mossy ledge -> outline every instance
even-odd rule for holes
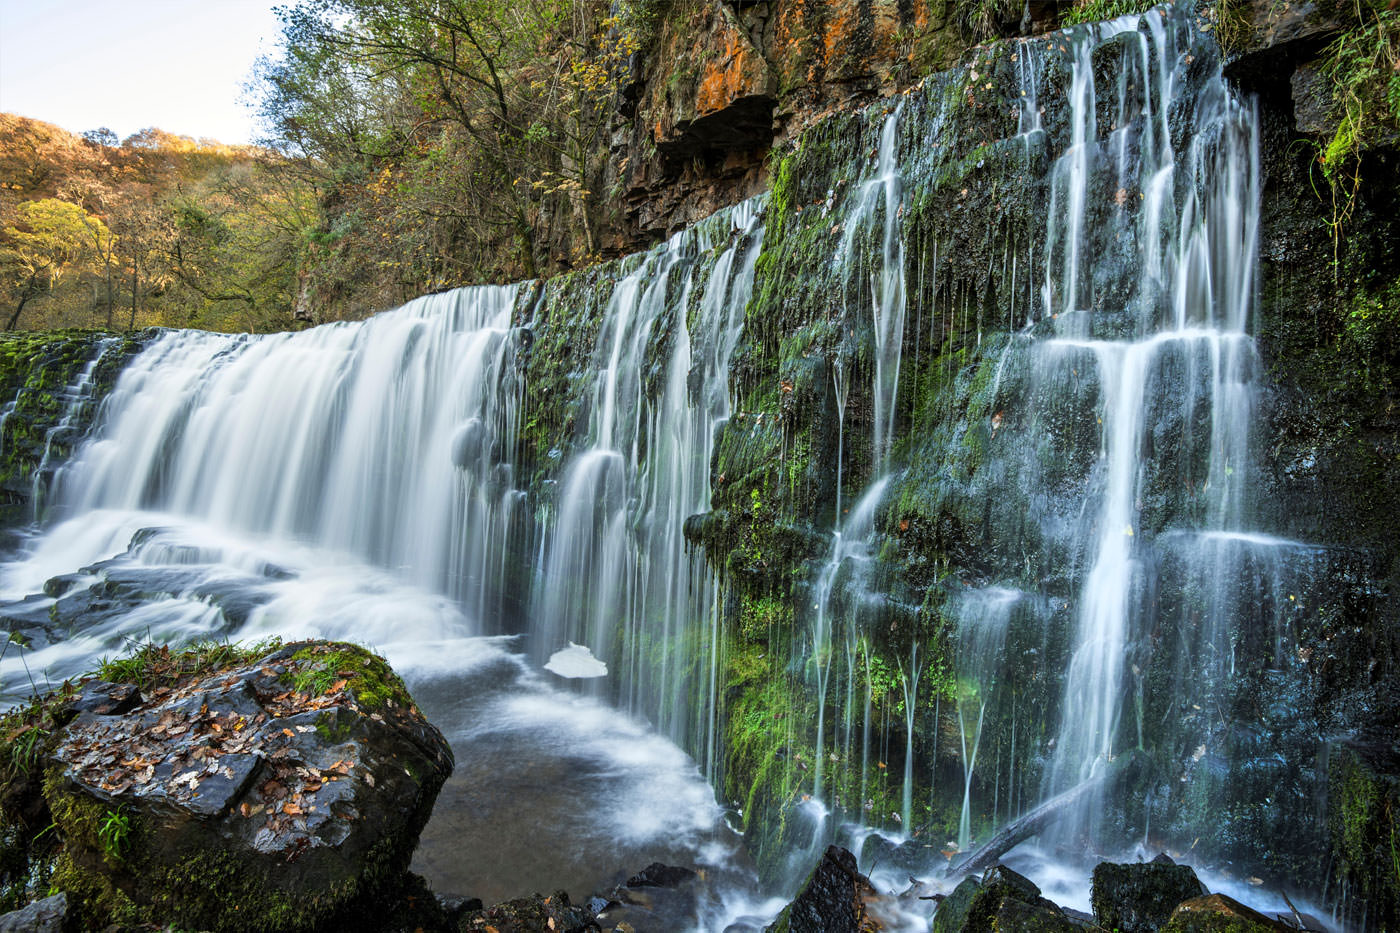
[[[393,904],[409,880],[407,865],[438,789],[452,767],[451,754],[439,733],[423,720],[405,686],[384,661],[358,645],[333,642],[280,643],[276,639],[245,646],[209,643],[177,649],[149,644],[0,718],[0,905],[5,911],[65,890],[81,928],[167,924],[214,931],[361,929],[376,912],[364,906]]]

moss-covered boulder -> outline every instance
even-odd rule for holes
[[[1181,902],[1206,895],[1208,891],[1190,866],[1176,864],[1164,855],[1150,862],[1134,864],[1099,863],[1093,872],[1091,901],[1095,919],[1101,927],[1123,933],[1152,933],[1164,925]]]
[[[1294,928],[1271,919],[1224,895],[1214,894],[1185,901],[1176,908],[1167,924],[1162,927],[1163,933],[1274,933]]]
[[[84,925],[156,923],[210,931],[361,929],[403,893],[409,860],[438,791],[454,765],[450,749],[384,661],[356,645],[310,642],[243,649],[210,645],[182,652],[151,646],[129,659],[106,664],[97,676],[37,704],[45,714],[41,756],[30,755],[29,769],[6,780],[6,818],[22,837],[38,819],[24,816],[25,808],[46,810],[54,831],[30,836],[30,847],[50,845],[51,887],[68,893]],[[32,710],[7,717],[6,725],[22,726]],[[37,775],[43,775],[38,800],[33,793]]]
[[[1028,879],[1003,865],[997,865],[988,870],[980,882],[973,878],[965,878],[939,906],[933,918],[932,930],[936,933],[1065,933],[1072,933],[1076,928],[1058,906],[1041,896],[1040,889]]]

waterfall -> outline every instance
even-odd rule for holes
[[[701,756],[704,770],[713,776],[717,765],[717,681],[722,645],[716,586],[701,556],[688,547],[683,537],[684,519],[709,508],[709,468],[717,433],[730,416],[729,362],[741,331],[763,237],[759,202],[750,201],[674,236],[613,287],[593,356],[599,375],[592,399],[587,445],[566,465],[548,538],[550,543],[536,589],[532,638],[541,657],[574,641],[619,664],[622,675],[616,694],[624,707],[647,718]],[[642,384],[657,341],[664,338],[671,345],[654,395]]]
[[[1196,419],[1205,414],[1209,441],[1204,475],[1185,477],[1201,486],[1193,520],[1202,533],[1237,528],[1245,505],[1255,352],[1248,330],[1254,298],[1259,184],[1257,121],[1250,107],[1231,97],[1218,73],[1195,95],[1196,130],[1185,153],[1176,153],[1165,115],[1178,105],[1179,75],[1191,53],[1155,14],[1142,22],[1131,16],[1085,30],[1075,38],[1070,79],[1072,139],[1053,167],[1044,312],[1054,332],[1040,347],[1042,371],[1063,373],[1067,360],[1099,374],[1101,441],[1088,510],[1087,570],[1078,599],[1077,634],[1065,678],[1061,724],[1048,780],[1054,792],[1088,779],[1098,766],[1125,750],[1120,734],[1126,646],[1142,632],[1138,616],[1146,611],[1144,565],[1154,560],[1150,528],[1144,528],[1141,499],[1158,466],[1145,455],[1148,433],[1172,418],[1184,426],[1178,444],[1197,444]],[[1094,54],[1115,46],[1118,53],[1107,134],[1095,132],[1101,117]],[[1134,268],[1116,269],[1099,251],[1115,235],[1137,244]],[[1160,391],[1171,372],[1183,371],[1187,393],[1174,399]],[[1099,802],[1090,800],[1078,821],[1090,826]],[[1115,290],[1103,272],[1124,278]],[[1091,205],[1091,191],[1112,201]],[[1142,205],[1128,209],[1134,188]],[[1090,212],[1105,220],[1091,230]]]

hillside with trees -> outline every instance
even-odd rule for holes
[[[104,128],[78,136],[47,123],[0,113],[0,301],[5,329],[84,327],[123,329],[156,325],[227,330],[265,331],[290,328],[306,231],[316,216],[315,192],[295,167],[276,153],[253,147],[233,147],[150,128],[122,140]]]

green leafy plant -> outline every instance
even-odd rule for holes
[[[108,811],[98,828],[98,834],[108,861],[118,861],[123,859],[129,847],[131,836],[131,819],[123,806]]]
[[[1120,16],[1145,12],[1157,3],[1152,0],[1079,0],[1063,16],[1062,25],[1067,26],[1114,19]]]
[[[1362,150],[1371,143],[1400,133],[1400,9],[1381,0],[1355,0],[1353,23],[1325,51],[1322,70],[1332,87],[1332,114],[1338,125],[1330,140],[1320,147],[1318,159],[1333,205],[1332,230],[1335,245],[1340,239],[1342,226],[1351,218],[1361,181]]]

